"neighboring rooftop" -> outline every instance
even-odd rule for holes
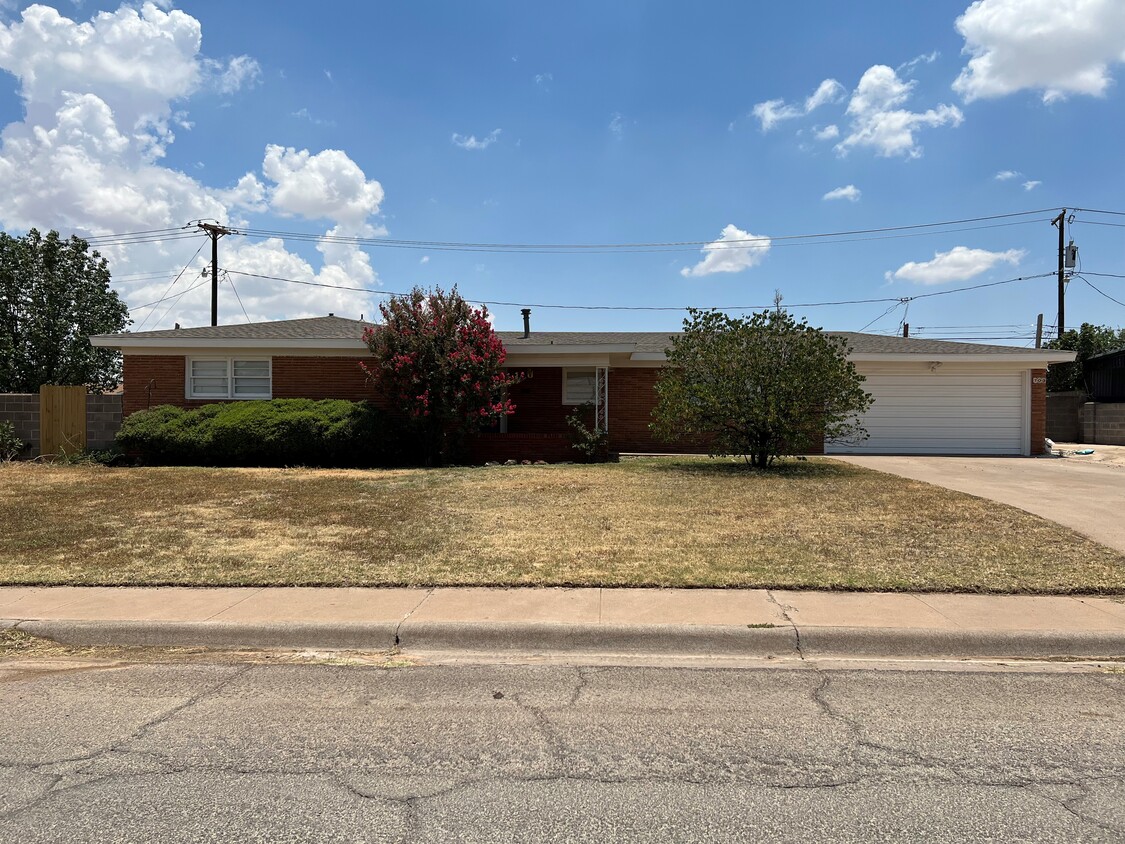
[[[97,336],[104,341],[127,340],[131,346],[138,340],[152,339],[165,346],[169,340],[278,341],[354,340],[359,343],[366,328],[374,327],[373,323],[330,316],[322,317],[140,332],[128,332]],[[519,331],[498,331],[506,347],[515,350],[523,346],[546,346],[632,345],[637,353],[662,353],[678,332],[559,332],[533,330],[527,338]],[[846,339],[853,352],[859,354],[1010,354],[1015,353],[1042,354],[1044,350],[1030,348],[956,342],[848,332],[828,332]]]

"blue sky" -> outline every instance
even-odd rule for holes
[[[1125,212],[1122,160],[1125,5],[1116,0],[804,3],[331,3],[316,8],[266,2],[157,4],[71,3],[35,6],[0,0],[0,183],[0,225],[14,234],[34,226],[100,237],[138,328],[207,324],[208,286],[195,287],[210,256],[199,238],[126,245],[112,234],[179,227],[196,218],[214,218],[241,229],[386,240],[502,244],[689,243],[676,249],[548,253],[407,248],[233,235],[220,243],[221,323],[325,314],[374,316],[379,295],[266,280],[258,275],[389,291],[454,283],[470,299],[536,304],[648,307],[767,306],[778,289],[788,304],[864,299],[893,301],[793,310],[828,329],[896,332],[905,317],[917,337],[1029,337],[1038,312],[1055,323],[1056,285],[1053,276],[933,297],[926,294],[1054,271],[1058,236],[1048,221],[1063,205]],[[679,328],[677,311],[537,309],[533,327],[554,330],[651,330]],[[1085,272],[1125,273],[1125,237],[1124,218],[1077,211],[1072,231]],[[1125,324],[1125,309],[1088,286],[1125,302],[1125,280],[1089,275],[1068,285],[1067,323]],[[786,236],[892,227],[1038,210],[1042,213],[950,227],[807,242]],[[492,306],[498,329],[519,327],[519,304]]]

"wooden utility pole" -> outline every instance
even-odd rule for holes
[[[903,322],[903,338],[909,338],[909,323]]]
[[[1058,227],[1058,262],[1057,266],[1058,284],[1058,312],[1057,333],[1060,338],[1064,332],[1065,314],[1065,271],[1064,267],[1065,245],[1064,233],[1066,209],[1064,207],[1058,216],[1051,222]]]
[[[212,256],[211,267],[212,273],[211,296],[211,326],[218,326],[218,276],[219,272],[218,261],[218,241],[220,237],[234,233],[233,230],[218,224],[198,222],[196,227],[205,233],[212,239]]]
[[[1039,313],[1037,319],[1035,343],[1035,348],[1038,349],[1042,348],[1043,318],[1043,314]]]

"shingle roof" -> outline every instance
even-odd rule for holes
[[[103,336],[110,338],[169,340],[174,339],[213,339],[217,341],[260,340],[361,340],[364,329],[372,327],[372,323],[332,316],[323,317],[142,332],[130,332]],[[554,332],[533,331],[526,339],[521,332],[500,331],[499,335],[507,348],[516,351],[522,346],[631,345],[638,353],[659,353],[664,351],[678,332]],[[1024,353],[1031,355],[1041,351],[1034,349],[846,332],[828,332],[846,339],[854,354],[1001,354]]]
[[[1036,353],[1036,349],[979,344],[846,332],[828,331],[832,335],[845,338],[853,353],[868,354],[1008,354],[1015,352]],[[498,332],[506,347],[517,350],[521,345],[552,345],[636,344],[635,352],[663,352],[678,333],[658,332],[532,332],[530,338],[523,338],[522,332]]]
[[[371,323],[337,317],[333,316],[214,326],[102,335],[106,337],[126,337],[136,339],[166,339],[265,340],[319,340],[362,339],[362,333]]]

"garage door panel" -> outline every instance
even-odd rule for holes
[[[929,413],[937,415],[962,417],[967,416],[1015,416],[1025,404],[1019,400],[994,403],[986,406],[967,407],[949,402],[941,398],[930,398],[920,399],[916,402],[889,402],[877,397],[875,402],[867,412],[867,417],[878,416],[898,417],[904,415],[919,415]]]
[[[1019,454],[1023,452],[1025,396],[1022,373],[981,375],[920,373],[913,375],[869,375],[863,387],[876,399],[861,421],[870,437],[862,443],[826,443],[827,453],[944,454]]]

